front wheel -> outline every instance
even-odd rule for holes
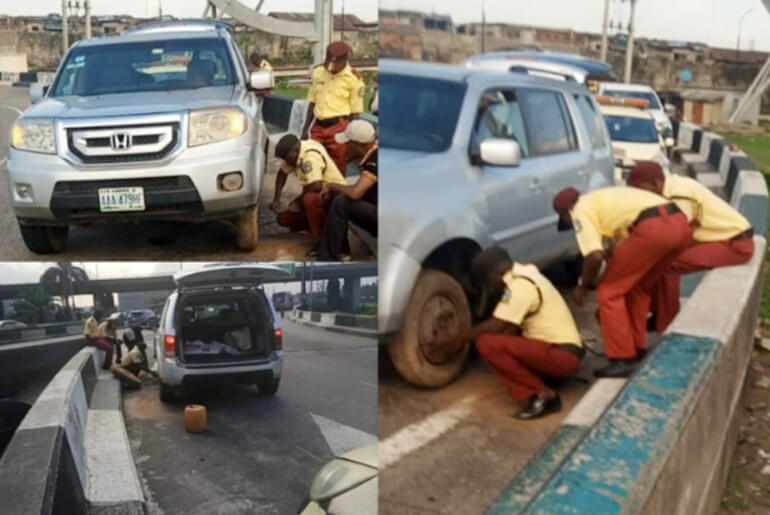
[[[278,390],[280,382],[280,379],[281,378],[257,383],[257,387],[260,394],[265,395],[271,396],[275,395]]]
[[[245,251],[250,251],[256,248],[259,237],[258,216],[258,206],[251,206],[242,212],[235,222],[238,248]]]
[[[37,254],[47,254],[58,253],[62,251],[66,248],[69,226],[57,226],[35,225],[19,224],[20,231],[25,244],[29,250]]]
[[[460,373],[467,357],[469,346],[465,345],[460,352],[448,357],[442,362],[429,361],[427,355],[427,346],[441,333],[455,334],[468,331],[471,326],[471,313],[465,292],[459,283],[450,275],[442,271],[427,269],[420,273],[413,289],[406,311],[404,322],[398,335],[389,345],[390,355],[395,367],[404,379],[415,385],[434,388],[443,386],[452,380]]]

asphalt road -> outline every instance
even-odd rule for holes
[[[312,244],[308,233],[290,233],[275,223],[275,214],[267,207],[272,200],[277,164],[272,162],[264,179],[260,200],[262,208],[260,212],[260,242],[253,252],[243,252],[236,249],[234,229],[215,221],[196,224],[159,221],[101,225],[86,227],[71,227],[67,249],[55,257],[70,261],[111,260],[173,261],[192,260],[232,261],[237,260],[272,261],[304,260]],[[23,87],[0,86],[0,261],[40,260],[41,257],[29,251],[22,240],[10,202],[6,166],[10,129],[19,112],[29,105],[28,89]],[[299,193],[300,189],[296,180],[289,180],[282,196],[285,205]]]
[[[234,386],[192,393],[178,402],[164,404],[159,401],[157,380],[142,373],[142,390],[125,392],[123,408],[129,437],[148,505],[148,514],[294,514],[307,495],[314,473],[335,454],[376,441],[377,426],[377,340],[333,333],[284,321],[284,370],[280,388],[275,397],[260,396],[254,386]],[[208,431],[198,434],[187,433],[184,428],[183,409],[189,403],[205,404],[208,412]],[[146,331],[145,340],[150,342],[153,334]]]

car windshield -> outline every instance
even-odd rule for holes
[[[443,152],[449,147],[455,129],[466,88],[464,84],[440,80],[393,74],[383,74],[379,78],[380,97],[379,101],[380,123],[379,146],[387,148],[424,152]]]
[[[611,140],[621,142],[646,143],[658,143],[658,134],[652,119],[608,115],[604,115],[605,122],[609,132]]]
[[[603,95],[619,98],[630,98],[643,99],[649,101],[649,109],[660,109],[660,106],[654,93],[647,91],[638,91],[616,90],[602,90]]]
[[[222,40],[213,38],[198,38],[194,39],[140,42],[77,47],[71,51],[54,84],[52,96],[84,96],[149,91],[181,89],[192,89],[211,86],[231,85],[235,83],[235,71],[225,44]]]

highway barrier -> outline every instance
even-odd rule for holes
[[[0,398],[10,396],[23,388],[24,384],[38,377],[50,377],[58,370],[76,353],[84,347],[85,343],[82,334],[75,336],[65,336],[43,340],[0,344]]]
[[[67,335],[82,335],[84,325],[84,321],[77,321],[75,322],[66,322],[42,324],[22,329],[0,329],[0,345],[9,342],[14,342],[32,340],[38,340],[45,337]]]
[[[301,310],[293,310],[290,314],[290,319],[298,323],[323,329],[342,333],[363,336],[376,336],[377,332],[377,317],[368,315],[359,315],[340,313],[324,313]]]
[[[109,372],[101,369],[104,357],[102,351],[87,346],[76,353],[51,380],[22,421],[0,461],[0,514],[76,513],[140,515],[144,513],[144,499],[131,452],[120,407],[120,384]]]
[[[692,124],[682,123],[674,128],[679,140],[675,153],[700,180],[703,174],[717,174],[706,179],[750,220],[755,230],[755,251],[752,260],[745,265],[719,268],[702,274],[691,274],[683,284],[683,295],[688,297],[674,322],[638,370],[629,379],[601,379],[595,382],[538,454],[521,470],[490,507],[487,514],[635,514],[640,513],[681,515],[714,513],[719,506],[739,428],[743,390],[752,349],[761,296],[768,214],[768,187],[764,177],[744,153],[730,149],[729,142]],[[710,167],[695,164],[709,162]]]

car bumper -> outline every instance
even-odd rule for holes
[[[218,382],[216,383],[253,383],[280,379],[282,373],[283,359],[282,352],[277,352],[272,359],[240,365],[223,365],[187,367],[179,363],[177,359],[167,358],[162,358],[162,362],[158,368],[161,381],[166,384],[173,386]]]
[[[12,205],[21,223],[63,223],[112,221],[155,218],[193,220],[230,216],[257,203],[264,160],[261,150],[248,143],[249,139],[245,135],[232,141],[188,148],[167,163],[79,168],[58,155],[39,154],[10,149],[8,165],[8,178]],[[137,186],[145,188],[145,211],[102,213],[99,208],[98,188]],[[244,184],[240,190],[233,192],[219,191],[217,177],[226,172],[242,172]],[[16,184],[25,184],[32,190],[29,198],[21,198],[16,190]]]
[[[400,329],[413,287],[421,270],[421,264],[397,247],[389,246],[385,248],[381,247],[378,254],[379,270],[378,307],[378,332],[383,335],[396,332]]]

